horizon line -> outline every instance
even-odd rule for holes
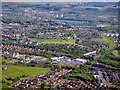
[[[115,0],[117,1],[113,0],[108,0],[110,1],[104,0],[106,1],[102,0],[97,1],[93,0],[86,0],[88,1],[84,0],[0,0],[0,2],[42,2],[40,3],[45,2],[43,3],[47,2],[46,3],[50,2],[48,3],[53,2],[120,2],[120,1],[119,1]]]

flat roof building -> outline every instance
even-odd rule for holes
[[[77,58],[73,61],[76,61],[82,63],[86,63],[87,61],[88,60]]]

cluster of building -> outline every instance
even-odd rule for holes
[[[90,47],[94,49],[95,50],[108,49],[109,49],[109,45],[99,42],[93,41],[79,41],[78,43],[82,45]]]
[[[2,49],[5,50],[12,50],[21,51],[22,50],[36,52],[44,52],[42,51],[53,53],[66,53],[64,52],[58,52],[54,50],[55,51],[51,50],[47,50],[43,49],[44,50],[40,49],[37,49],[26,47],[14,45],[2,45]],[[74,45],[70,44],[39,44],[36,42],[28,40],[29,41],[22,41],[24,42],[23,45],[29,45],[29,43],[35,46],[37,46],[35,45],[43,47],[50,46],[57,46],[69,48],[75,48],[82,49],[90,51],[92,51],[92,49],[85,47],[73,44]],[[18,42],[15,43],[18,44]],[[4,42],[3,41],[3,43],[4,43]]]
[[[36,63],[41,64],[43,60],[44,61],[48,60],[49,59],[42,56],[40,56],[30,55],[26,57],[26,55],[25,54],[21,54],[13,52],[3,51],[2,56],[3,57],[8,56],[6,57],[11,58],[21,63],[29,63],[33,61]]]
[[[97,28],[88,27],[84,27],[77,25],[73,25],[68,23],[60,22],[54,22],[54,24],[51,24],[51,22],[47,22],[45,21],[50,21],[52,17],[53,18],[63,17],[64,15],[56,11],[48,11],[30,10],[26,9],[21,12],[22,11],[18,12],[14,12],[12,13],[11,9],[3,9],[3,12],[7,12],[2,15],[6,18],[8,17],[14,20],[26,20],[30,21],[30,20],[32,21],[33,19],[33,21],[37,19],[38,20],[43,22],[39,23],[41,22],[33,24],[31,21],[31,23],[29,22],[25,22],[22,24],[18,22],[19,23],[4,23],[2,22],[4,32],[5,31],[10,31],[12,29],[14,31],[20,32],[24,32],[25,33],[24,35],[28,37],[43,38],[69,38],[69,37],[73,39],[84,39],[88,38],[99,39],[101,38],[101,35],[98,33],[100,33],[97,29]],[[69,36],[66,36],[64,35],[69,33],[69,31],[74,31],[74,34],[73,34]],[[39,30],[39,32],[35,34],[28,33],[30,32],[26,30],[33,30],[31,31],[35,32]],[[96,34],[91,34],[91,31],[96,31]],[[44,30],[45,30],[54,31],[52,32],[44,32]],[[62,31],[64,30],[68,32],[67,33],[63,33]],[[78,31],[82,33],[77,33]]]
[[[9,38],[16,39],[26,39],[26,35],[25,37],[23,33],[23,35],[15,33],[15,34],[10,33],[8,34],[1,34],[2,38],[5,40],[9,40]]]
[[[115,46],[120,46],[120,41],[117,40],[113,42],[118,45]]]
[[[105,37],[118,37],[120,35],[117,33],[104,33]]]
[[[97,33],[100,31],[97,32],[97,29],[95,30],[96,32],[94,33],[90,33],[92,32],[88,30],[91,30],[95,31],[94,30],[95,29],[86,28],[84,29],[87,29],[87,31],[82,32],[84,31],[79,32],[81,33],[76,33],[76,36],[75,34],[73,38],[76,39],[93,39],[100,40],[102,38],[100,34],[101,33]],[[82,29],[82,28],[81,27],[81,29]]]
[[[111,87],[111,84],[109,83],[109,79],[106,72],[98,70],[94,72],[94,76],[97,80],[97,83],[101,86],[107,87]]]
[[[56,44],[58,43],[54,44],[39,44],[38,42],[34,41],[32,41],[25,36],[26,37],[23,36],[23,38],[18,37],[20,38],[19,39],[17,38],[13,38],[13,35],[2,34],[3,40],[6,40],[2,42],[4,43],[7,39],[8,40],[12,42],[12,43],[19,44],[19,43],[23,45],[27,45],[36,46],[53,46],[51,45],[58,46],[63,46],[69,48],[75,48],[84,49],[89,51],[93,50],[91,49],[90,48],[77,45],[73,44]],[[18,40],[21,39],[18,43],[17,39]],[[14,40],[9,39],[11,38]],[[21,34],[16,34],[19,35]],[[21,37],[22,37],[22,36],[21,36]]]
[[[50,88],[54,85],[60,82],[60,80],[61,82],[60,77],[63,76],[68,73],[72,71],[71,69],[69,70],[66,69],[58,70],[55,69],[55,70],[50,71],[44,74],[38,75],[31,78],[26,79],[22,79],[18,82],[16,82],[10,86],[8,87],[13,88],[14,87],[15,88],[24,89],[28,88],[26,89],[31,88],[40,88],[41,85],[43,85],[41,84],[45,82]]]
[[[68,38],[75,39],[86,39],[90,38],[95,39],[101,39],[101,35],[99,34],[100,32],[96,29],[87,27],[83,27],[75,25],[73,25],[65,23],[61,23],[55,22],[59,25],[53,24],[55,25],[52,25],[48,22],[41,22],[43,23],[38,23],[34,25],[31,24],[30,26],[27,22],[25,25],[22,25],[18,23],[9,23],[11,24],[2,23],[3,25],[3,30],[6,31],[10,31],[8,30],[13,29],[13,31],[22,32],[24,31],[24,36],[38,38],[62,38],[66,39],[66,38],[70,39]],[[31,31],[36,32],[36,30],[39,30],[39,33],[33,33],[33,34],[26,31],[27,30],[33,30]],[[69,34],[70,31],[74,31],[74,34],[70,34]],[[91,31],[96,31],[96,34],[91,33]],[[47,30],[46,29],[50,31],[52,32],[46,32],[43,30]],[[65,33],[61,30],[64,30],[68,33]],[[79,31],[81,33],[76,33]],[[16,33],[16,34],[20,35],[17,33]],[[68,36],[67,36],[68,34],[70,35]],[[17,37],[18,39],[18,36]]]
[[[73,44],[40,44],[40,46],[56,46],[69,48],[73,48],[84,49],[89,51],[93,50],[87,47],[81,46]]]
[[[99,90],[101,88],[93,84],[88,81],[84,82],[79,79],[69,79],[67,80],[63,83],[58,84],[57,87],[59,89],[74,89],[72,90],[80,89],[84,89],[82,90],[87,89],[85,90],[90,89],[95,89]]]
[[[89,52],[82,55],[85,56],[89,56],[98,57],[102,56],[100,54],[96,54],[96,51],[91,51],[93,52]]]
[[[34,41],[28,41],[30,42],[24,41],[21,40],[20,43],[24,45],[27,45],[38,46],[38,42]]]
[[[57,53],[62,53],[64,52],[59,52],[48,50],[42,49],[44,50],[37,49],[26,47],[26,48],[21,46],[11,45],[3,45],[2,49],[5,50],[9,50],[22,51],[22,50],[25,51],[38,52],[44,52]]]
[[[2,67],[2,70],[8,70],[7,66],[5,65],[6,66]]]
[[[70,13],[67,13],[69,8],[63,10],[67,12],[65,13],[63,13],[56,10],[42,10],[41,9],[43,9],[42,6],[43,5],[34,5],[31,7],[36,7],[36,6],[40,7],[40,9],[39,11],[37,8],[36,10],[30,9],[31,10],[24,8],[26,9],[22,10],[18,8],[10,7],[12,8],[3,8],[2,11],[3,12],[2,16],[6,18],[9,18],[13,20],[16,20],[16,22],[12,22],[8,23],[1,22],[3,26],[3,30],[6,31],[10,31],[12,29],[14,31],[21,32],[21,31],[25,33],[25,36],[32,37],[49,38],[66,38],[62,33],[64,32],[58,32],[61,30],[69,31],[73,30],[75,35],[70,35],[71,38],[76,39],[82,39],[89,38],[96,39],[100,39],[101,37],[100,33],[102,33],[96,28],[99,27],[103,27],[106,25],[98,25],[94,28],[95,27],[83,27],[79,25],[74,25],[67,23],[58,22],[54,22],[54,24],[51,24],[52,17],[53,18],[60,18],[71,19],[69,18],[77,20],[79,18],[83,19],[84,20],[90,20],[92,19],[93,21],[97,19],[90,17],[89,17],[85,15],[79,15],[78,13],[76,17],[76,14],[68,15]],[[115,18],[111,19],[107,18],[103,20],[109,22],[116,22],[117,20],[117,18]],[[41,33],[37,32],[39,33],[34,34],[28,33],[30,32],[26,30],[31,30],[35,32],[39,30]],[[109,34],[111,35],[105,34],[108,36],[118,36],[118,34]],[[28,21],[34,21],[35,20],[42,21],[37,23],[31,22]],[[44,30],[55,31],[51,33],[49,32],[44,32]],[[19,12],[14,12],[13,8]],[[93,33],[91,34],[92,31],[96,32],[96,34]],[[20,20],[21,21],[22,19],[23,23],[21,24]],[[44,5],[47,7],[50,5]],[[68,32],[64,34],[68,34],[70,32]],[[100,23],[105,23],[103,22],[97,22]],[[15,4],[11,4],[14,6],[14,5],[16,6]],[[61,4],[64,6],[64,5],[66,6],[65,4]],[[80,7],[79,5],[75,7]],[[26,21],[28,22],[24,22],[24,20]],[[80,33],[76,32],[79,31]],[[10,4],[8,3],[7,3],[8,5]],[[55,7],[57,4],[55,5],[54,3]],[[99,17],[102,18],[102,17],[103,16]],[[50,6],[52,6],[51,4]],[[17,21],[18,19],[18,23]]]
[[[119,73],[120,72],[114,72],[110,70],[109,70],[105,72],[110,74],[108,77],[110,83],[114,85],[117,85],[118,87],[119,83],[118,81],[120,80]]]
[[[57,64],[62,65],[79,65],[83,63],[86,63],[88,60],[77,58],[73,60],[72,60],[69,58],[65,56],[61,56],[63,57],[55,57],[51,58],[52,60],[52,64],[55,65]]]
[[[66,34],[61,32],[56,31],[57,32],[39,32],[36,37],[43,38],[67,38],[63,36]]]

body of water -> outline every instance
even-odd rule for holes
[[[61,22],[74,23],[90,23],[86,21],[82,21],[72,20],[60,19],[51,19],[54,21]]]

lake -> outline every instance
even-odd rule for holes
[[[60,19],[51,19],[54,21],[61,22],[74,23],[90,23],[86,21],[82,21],[72,20]]]

